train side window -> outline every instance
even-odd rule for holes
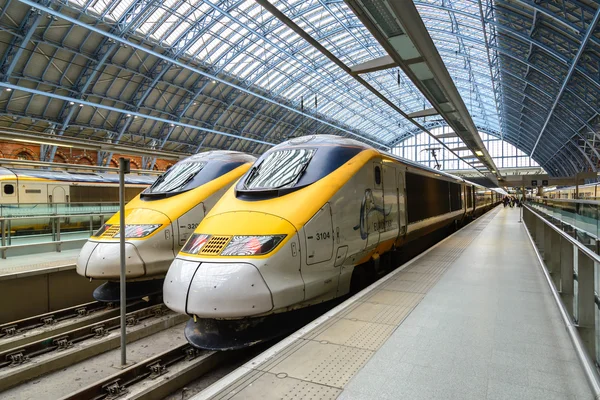
[[[15,188],[13,184],[6,184],[2,185],[2,191],[4,195],[11,196],[15,194]]]
[[[375,166],[375,181],[376,185],[380,185],[381,183],[381,169],[379,166]]]

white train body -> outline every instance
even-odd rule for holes
[[[500,200],[500,194],[438,171],[428,169],[411,162],[396,159],[353,140],[324,135],[293,140],[279,145],[263,155],[237,185],[229,190],[206,217],[174,261],[165,279],[164,296],[165,304],[173,310],[191,315],[198,319],[251,319],[311,306],[346,295],[350,291],[358,266],[367,266],[375,271],[384,268],[381,261],[387,254],[432,231],[483,212]],[[312,158],[303,166],[295,185],[284,188],[248,189],[244,186],[252,180],[253,170],[270,161],[269,153],[310,149]],[[274,175],[287,168],[285,164],[272,169]],[[325,176],[317,176],[319,168],[327,170]],[[330,149],[337,147],[347,149],[337,152]],[[260,252],[249,255],[258,248]]]

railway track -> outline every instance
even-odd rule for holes
[[[119,397],[123,397],[139,399],[159,399],[182,387],[189,382],[208,372],[222,363],[234,357],[234,353],[203,351],[194,348],[188,344],[184,344],[147,359],[78,391],[65,396],[60,400],[94,400],[113,399]]]
[[[92,357],[120,346],[119,326],[121,319],[117,316],[96,321],[69,331],[52,335],[39,340],[8,348],[0,352],[0,392],[29,380]],[[127,341],[131,342],[148,336],[188,320],[188,316],[174,313],[162,304],[147,306],[127,313]],[[139,307],[140,303],[136,303],[135,307]]]
[[[104,303],[95,301],[63,309],[3,324],[0,325],[0,353],[18,347],[87,325],[114,317],[119,315],[119,308],[110,303]],[[153,299],[146,301],[141,300],[129,303],[127,307],[127,312],[135,311],[148,306],[159,304],[159,301]]]

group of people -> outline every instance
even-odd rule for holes
[[[514,196],[504,196],[503,200],[503,204],[505,208],[508,204],[511,208],[515,206],[515,204],[519,207],[521,206],[520,201],[519,199]]]

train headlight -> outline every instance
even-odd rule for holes
[[[268,236],[233,236],[225,248],[221,253],[221,256],[242,256],[261,255],[266,254],[275,249],[280,242],[284,239],[286,235],[272,235]]]
[[[181,252],[191,254],[197,254],[208,241],[210,239],[211,235],[202,234],[194,233],[188,240],[181,250]]]
[[[137,224],[133,225],[125,225],[125,238],[141,238],[149,235],[163,225],[160,224]],[[120,238],[120,232],[117,232],[112,238]]]

